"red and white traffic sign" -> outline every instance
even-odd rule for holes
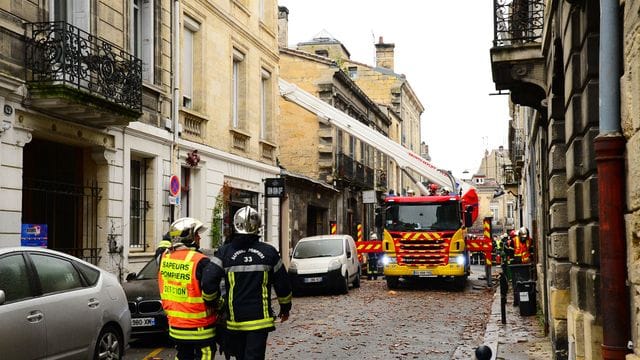
[[[180,180],[177,175],[172,175],[170,179],[170,192],[171,196],[177,197],[180,193]]]

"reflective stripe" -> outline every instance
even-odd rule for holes
[[[179,295],[163,294],[162,299],[170,301],[180,302],[184,302],[194,304],[204,303],[203,297],[184,297]]]
[[[206,317],[208,315],[207,311],[205,311],[197,313],[191,313],[174,310],[165,310],[165,313],[169,316],[177,317],[185,319],[198,319]]]
[[[171,247],[171,241],[167,240],[161,240],[158,245],[159,248],[167,248]]]
[[[268,318],[250,321],[240,322],[231,321],[227,321],[227,329],[232,330],[237,330],[246,331],[257,330],[272,327],[274,326],[274,320],[273,316]]]
[[[292,293],[288,293],[290,294],[284,297],[278,297],[278,300],[279,304],[286,304],[291,303],[292,297]]]
[[[260,264],[262,265],[241,265],[233,266],[226,268],[226,271],[230,273],[233,272],[252,272],[263,271],[267,271],[271,270],[272,267],[269,265],[264,265]]]
[[[276,272],[281,268],[283,264],[281,260],[282,259],[279,259],[276,265],[273,267],[274,271],[275,272]]]
[[[218,296],[218,292],[214,292],[213,294],[208,294],[203,292],[202,295],[202,299],[204,299],[206,301],[211,301],[215,300]]]
[[[270,317],[269,308],[269,296],[268,285],[268,272],[264,271],[266,272],[263,272],[262,291],[263,312],[263,316],[264,318],[268,318]]]
[[[216,265],[222,269],[224,269],[223,262],[222,260],[214,256],[214,257],[211,258],[211,262]]]
[[[229,285],[229,289],[227,290],[228,296],[228,305],[230,317],[230,321],[235,321],[235,316],[233,306],[234,295],[235,281],[234,272],[229,272],[228,275]]]
[[[212,354],[212,350],[210,346],[205,346],[207,347],[203,347],[200,349],[202,354],[201,356],[201,360],[209,360],[213,359]]]
[[[215,327],[207,328],[202,328],[202,327],[191,330],[178,329],[171,327],[169,329],[169,333],[172,338],[183,340],[202,340],[214,338],[216,333],[215,331]]]

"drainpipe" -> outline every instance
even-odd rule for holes
[[[171,86],[172,92],[172,109],[171,113],[172,121],[172,139],[170,152],[171,160],[170,171],[174,174],[180,175],[179,170],[179,165],[177,159],[179,155],[179,150],[177,142],[179,127],[179,100],[180,88],[179,84],[180,78],[180,29],[179,25],[180,13],[180,0],[174,0],[172,8],[172,17],[171,21],[172,33],[171,35],[172,39],[171,57],[172,61],[172,82]],[[176,205],[171,205],[170,224],[176,216]]]
[[[603,319],[603,336],[602,351],[603,359],[618,359],[623,360],[628,352],[627,344],[630,339],[630,330],[629,289],[627,285],[625,225],[624,221],[625,193],[625,165],[624,161],[625,139],[621,133],[620,122],[621,118],[620,111],[620,28],[619,19],[620,9],[618,0],[601,0],[599,64],[599,103],[599,134],[594,141],[598,179],[598,186],[600,261],[601,286],[600,291],[600,303]]]

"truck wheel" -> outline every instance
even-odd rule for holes
[[[399,285],[399,278],[396,276],[385,276],[387,284],[388,289],[397,289]]]

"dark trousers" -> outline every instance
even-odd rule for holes
[[[175,359],[182,360],[210,360],[214,358],[216,348],[214,339],[203,341],[183,341],[175,339],[172,339],[176,345],[177,354]]]
[[[227,342],[231,354],[235,356],[237,360],[261,360],[265,359],[266,347],[268,331],[264,330],[257,330],[255,331],[229,331],[227,334],[228,338]]]

